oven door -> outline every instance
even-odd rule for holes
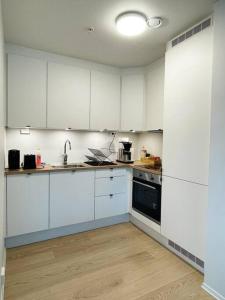
[[[158,224],[160,224],[161,220],[161,185],[156,184],[147,182],[148,181],[141,180],[134,177],[133,182],[133,194],[132,205],[133,209],[134,209]]]

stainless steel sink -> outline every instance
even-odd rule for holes
[[[61,164],[63,165],[52,165],[53,168],[79,168],[86,167],[82,164],[69,164],[65,165]]]

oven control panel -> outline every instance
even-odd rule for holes
[[[137,178],[150,182],[161,185],[161,175],[154,174],[150,172],[144,172],[139,170],[135,170],[135,168],[133,172],[133,177]]]

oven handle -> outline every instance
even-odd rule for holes
[[[152,189],[156,190],[156,188],[151,186],[147,184],[145,184],[135,180],[133,180],[133,182],[141,185],[144,186],[148,187]]]

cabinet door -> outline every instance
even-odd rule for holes
[[[143,130],[144,124],[144,91],[145,87],[144,80],[144,75],[140,74],[134,74],[130,75],[122,75],[122,83],[121,106],[121,130],[129,131],[130,130]]]
[[[50,227],[52,228],[80,223],[89,221],[94,220],[94,171],[81,171],[79,172],[75,172],[51,173],[50,176]]]
[[[30,175],[12,175],[7,177],[7,236],[14,236],[34,232],[48,229],[49,205],[49,174],[32,174]]]
[[[76,67],[53,63],[48,63],[48,105],[47,128],[56,128],[63,129],[67,128],[80,129],[89,129],[90,94],[90,71],[85,69],[78,68]]]
[[[163,113],[164,91],[164,77],[165,61],[164,59],[160,59],[150,65],[147,70],[146,79],[146,130],[154,130],[163,129]]]
[[[206,223],[207,207],[207,200],[208,188],[205,186],[188,182],[167,177],[163,177],[162,194],[162,209],[161,228],[161,232],[163,235],[199,258],[204,260],[205,246]]]
[[[128,213],[128,198],[125,192],[121,194],[116,194],[109,196],[103,196],[95,197],[95,219],[99,219],[114,216],[123,214]]]
[[[111,74],[95,71],[91,72],[91,104],[90,121],[90,125],[91,129],[102,130],[102,129],[115,130],[119,130],[120,118],[120,75],[116,74]]]
[[[208,181],[209,146],[210,140],[210,113],[211,107],[212,55],[212,32],[210,27],[170,49],[166,52],[165,87],[164,112],[163,160],[163,173],[165,175],[207,185]]]
[[[46,128],[46,93],[47,71],[47,64],[45,61],[23,56],[8,54],[8,83],[7,81],[8,88],[8,127],[24,127],[29,126],[37,128]]]

